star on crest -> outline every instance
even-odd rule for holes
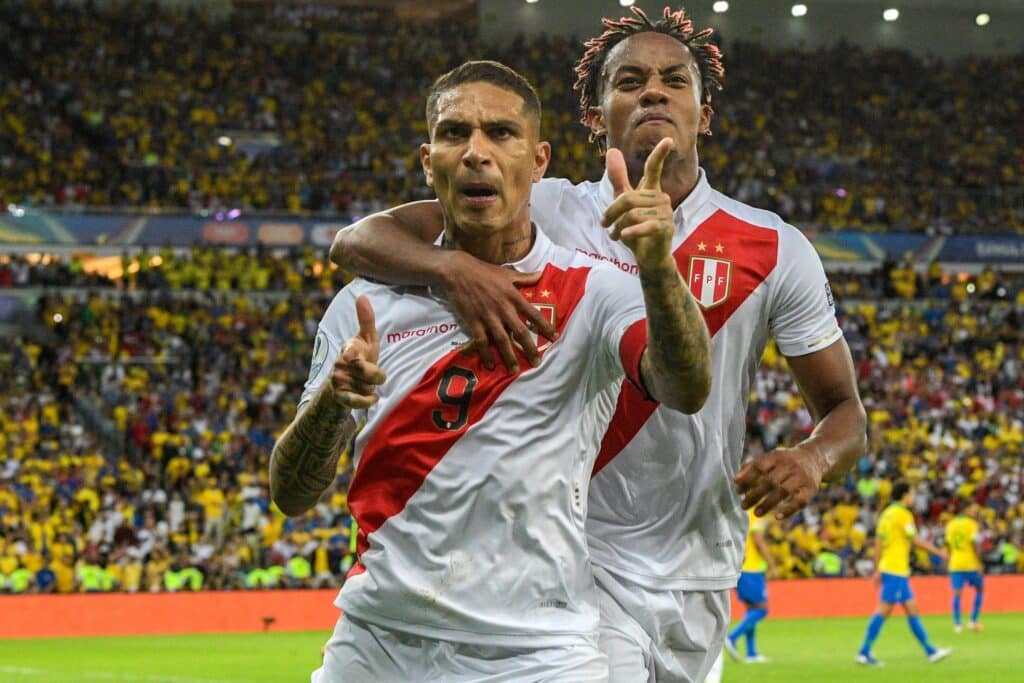
[[[540,292],[540,297],[546,299],[550,298],[550,297],[552,293],[550,290],[545,289]]]
[[[707,246],[704,242],[700,242],[697,246],[698,251],[702,251],[700,252],[706,251],[707,247]]]
[[[523,296],[528,299],[532,298],[534,293],[533,290],[524,290],[522,293]]]
[[[715,244],[715,249],[716,253],[723,253],[724,251],[724,247],[725,246],[720,243]]]

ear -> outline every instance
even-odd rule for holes
[[[607,130],[601,109],[597,106],[588,107],[585,119],[585,123],[590,129],[593,136],[599,138],[606,136]]]
[[[699,134],[707,135],[711,135],[710,124],[714,114],[713,108],[707,104],[701,105],[700,116]]]
[[[431,149],[431,145],[427,143],[423,143],[420,147],[420,159],[422,167],[426,177],[426,183],[428,187],[433,187],[433,181],[430,155]]]
[[[551,156],[551,147],[549,143],[545,141],[537,142],[535,149],[534,169],[532,175],[532,181],[537,182],[542,178],[549,164]]]

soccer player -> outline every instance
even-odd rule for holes
[[[955,633],[962,633],[961,614],[961,599],[964,585],[969,583],[974,589],[974,599],[968,629],[979,632],[983,630],[979,618],[983,597],[983,566],[979,554],[979,547],[981,542],[980,527],[978,522],[980,510],[977,504],[972,503],[946,525],[945,540],[950,553],[949,569],[953,592],[952,609]]]
[[[710,382],[710,344],[706,327],[671,257],[672,209],[657,180],[674,141],[663,139],[652,151],[646,173],[633,190],[620,152],[609,153],[607,163],[617,193],[614,235],[634,253],[640,280],[552,243],[529,219],[530,189],[546,169],[551,148],[539,140],[540,104],[532,87],[513,70],[493,62],[470,62],[439,78],[426,100],[430,143],[421,147],[421,164],[445,211],[444,247],[523,272],[542,273],[525,294],[555,327],[550,337],[536,340],[539,366],[530,368],[521,354],[519,373],[488,368],[461,348],[467,340],[442,292],[356,280],[337,295],[319,325],[310,375],[296,417],[275,446],[270,467],[274,501],[290,516],[313,507],[334,480],[337,458],[358,422],[366,421],[354,444],[355,469],[347,500],[359,527],[359,556],[335,602],[343,610],[313,683],[344,681],[606,681],[608,659],[598,650],[598,599],[589,562],[584,528],[591,471],[623,377],[650,401],[693,412],[703,404]]]
[[[712,336],[714,379],[709,400],[698,414],[685,416],[650,403],[631,385],[624,382],[613,420],[602,442],[591,492],[587,531],[602,607],[602,647],[610,658],[612,681],[700,681],[722,648],[729,622],[729,592],[738,580],[747,523],[744,507],[785,517],[807,504],[825,478],[840,477],[866,448],[866,417],[858,396],[852,360],[835,318],[832,295],[819,258],[807,238],[776,215],[742,204],[714,190],[699,165],[697,141],[711,130],[713,92],[720,87],[723,71],[718,49],[710,43],[711,29],[696,32],[682,10],[668,9],[654,22],[635,6],[630,17],[604,21],[605,31],[590,42],[576,69],[583,119],[599,149],[621,148],[633,183],[642,176],[645,158],[664,135],[675,139],[675,150],[664,166],[661,186],[671,199],[675,229],[672,248],[679,269],[700,304]],[[514,286],[532,282],[538,276],[518,273],[431,246],[442,230],[442,213],[436,202],[417,202],[369,217],[338,233],[331,259],[361,274],[386,281],[434,286],[446,292],[486,363],[494,362],[490,341],[508,367],[517,369],[516,345],[533,358],[531,327],[546,335],[546,325]],[[607,234],[605,209],[614,199],[614,185],[607,175],[597,183],[548,178],[533,186],[530,211],[537,224],[557,242],[636,274],[635,256]],[[755,458],[741,468],[747,402],[759,360],[770,335],[785,355],[817,424],[809,439]]]
[[[768,663],[769,659],[756,650],[756,625],[767,616],[767,588],[766,575],[771,576],[775,574],[775,565],[765,538],[766,520],[749,510],[749,526],[742,570],[737,586],[737,595],[746,608],[745,617],[728,636],[725,642],[725,649],[734,660],[741,660],[736,644],[740,638],[746,637],[746,656],[742,661],[749,663]]]
[[[897,481],[892,488],[892,501],[881,514],[877,523],[874,556],[876,568],[872,581],[881,586],[881,599],[876,611],[869,622],[865,638],[856,660],[860,664],[879,666],[883,663],[871,656],[871,648],[886,621],[898,603],[906,612],[912,633],[924,649],[929,662],[939,662],[951,653],[951,648],[936,648],[930,642],[919,616],[919,609],[911,591],[909,582],[910,568],[910,554],[913,547],[921,548],[934,555],[945,558],[946,552],[918,536],[913,514],[909,508],[913,503],[914,491],[906,481]]]

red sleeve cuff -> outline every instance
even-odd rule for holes
[[[645,400],[651,401],[655,400],[644,385],[640,366],[643,354],[647,347],[647,336],[646,319],[641,319],[632,324],[626,331],[620,341],[619,354],[628,381],[635,387]]]

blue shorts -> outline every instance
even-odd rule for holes
[[[767,586],[765,572],[742,572],[737,585],[737,593],[740,601],[750,604],[761,603],[767,603]]]
[[[913,595],[909,585],[909,576],[904,576],[882,573],[881,578],[882,589],[881,592],[881,601],[886,603],[895,604],[901,604],[913,599]]]
[[[950,572],[951,583],[954,590],[962,590],[965,584],[969,585],[978,590],[982,590],[983,586],[983,579],[981,573],[975,569],[971,571],[954,571]]]

